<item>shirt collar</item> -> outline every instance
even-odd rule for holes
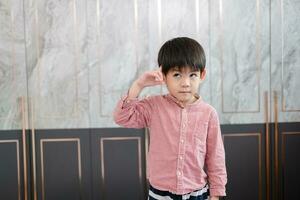
[[[197,94],[194,95],[197,100],[194,102],[190,104],[185,105],[187,106],[183,106],[183,104],[179,101],[178,101],[176,97],[175,97],[169,93],[169,94],[164,95],[167,99],[177,104],[179,107],[184,108],[190,107],[198,104],[201,102],[202,102],[202,100],[201,96],[200,96]]]

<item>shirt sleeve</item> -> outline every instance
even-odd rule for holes
[[[124,95],[118,103],[114,111],[114,121],[119,125],[128,128],[140,128],[149,127],[149,126],[151,119],[151,115],[153,107],[151,103],[151,99],[147,98],[140,100],[138,98],[134,98],[128,99],[128,95]]]
[[[220,126],[218,117],[217,113],[214,109],[211,113],[208,129],[207,142],[207,146],[206,165],[209,185],[210,195],[213,196],[226,196],[226,191],[225,187],[227,182],[227,176],[225,160],[225,155],[224,146],[221,134]]]

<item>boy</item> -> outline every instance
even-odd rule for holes
[[[114,119],[116,123],[122,126],[130,128],[141,128],[148,127],[150,131],[150,142],[147,163],[147,177],[150,184],[149,195],[148,200],[181,199],[191,199],[204,200],[210,198],[210,200],[216,200],[221,196],[225,196],[225,187],[227,179],[224,148],[221,135],[219,122],[216,110],[211,106],[204,102],[198,94],[199,85],[205,78],[206,73],[205,66],[206,59],[204,51],[201,45],[196,41],[192,39],[184,37],[180,37],[167,41],[161,48],[158,55],[159,70],[151,71],[145,73],[134,82],[129,90],[127,95],[120,100],[114,112]],[[165,83],[170,94],[154,96],[139,100],[137,98],[144,87],[158,85]]]

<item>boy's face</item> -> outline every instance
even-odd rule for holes
[[[196,100],[195,95],[198,91],[200,84],[205,78],[206,73],[205,69],[200,75],[200,71],[193,71],[191,67],[185,67],[181,68],[181,70],[177,67],[170,69],[166,75],[164,75],[165,82],[168,89],[171,95],[175,97],[184,105],[194,102]]]

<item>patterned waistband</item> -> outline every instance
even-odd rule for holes
[[[173,194],[173,193],[166,191],[162,191],[157,189],[150,185],[149,192],[149,200],[176,200],[174,199],[183,200],[207,200],[209,195],[209,187],[207,183],[203,188],[200,189],[190,193],[182,195]]]

